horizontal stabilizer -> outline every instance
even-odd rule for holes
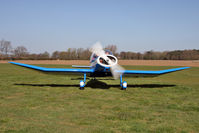
[[[91,66],[82,66],[76,65],[72,65],[72,67],[79,68],[91,68]]]

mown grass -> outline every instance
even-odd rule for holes
[[[129,86],[125,92],[119,89],[119,80],[108,80],[101,77],[99,81],[104,83],[101,88],[98,82],[90,85],[88,85],[83,91],[78,89],[79,80],[78,76],[54,75],[48,75],[10,64],[0,64],[0,132],[13,133],[19,133],[28,132],[32,133],[39,132],[72,132],[70,133],[83,132],[107,133],[114,132],[135,132],[168,133],[172,132],[183,133],[195,133],[199,132],[199,68],[193,68],[186,70],[168,74],[153,78],[125,78]],[[170,67],[134,66],[124,66],[128,69],[135,69],[154,70],[172,68]],[[68,67],[70,66],[58,65],[41,65],[39,66],[52,67]]]

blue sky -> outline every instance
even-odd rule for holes
[[[24,45],[31,52],[37,53],[47,51],[51,52],[57,50],[65,50],[70,47],[74,48],[83,47],[87,48],[99,40],[104,45],[113,44],[117,45],[119,51],[130,51],[141,52],[150,50],[160,51],[182,49],[199,49],[199,0],[69,0],[71,1],[63,0],[0,0],[0,39],[3,39],[11,41],[14,47],[21,45]]]

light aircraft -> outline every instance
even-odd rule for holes
[[[81,80],[79,85],[81,90],[84,89],[86,82],[86,77],[89,76],[94,78],[97,77],[104,77],[113,76],[114,80],[120,78],[120,85],[122,90],[126,90],[127,86],[127,82],[122,80],[122,78],[125,74],[125,76],[140,77],[153,77],[177,71],[186,69],[191,67],[185,67],[175,68],[171,69],[154,71],[154,70],[149,71],[143,70],[126,70],[119,65],[118,64],[118,59],[113,55],[111,51],[107,50],[103,50],[103,48],[99,42],[98,42],[89,49],[92,53],[90,60],[90,66],[79,66],[75,65],[71,66],[76,68],[47,68],[36,66],[25,64],[14,62],[8,62],[12,64],[13,64],[32,69],[48,73],[60,73],[65,74],[74,73],[83,74],[84,76],[84,80]],[[78,68],[80,68],[82,69],[78,69]]]

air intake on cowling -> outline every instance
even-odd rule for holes
[[[97,63],[104,67],[111,67],[117,64],[118,62],[117,58],[115,56],[111,55],[107,55],[106,57],[108,58],[104,58],[101,56],[99,56],[97,60]]]

